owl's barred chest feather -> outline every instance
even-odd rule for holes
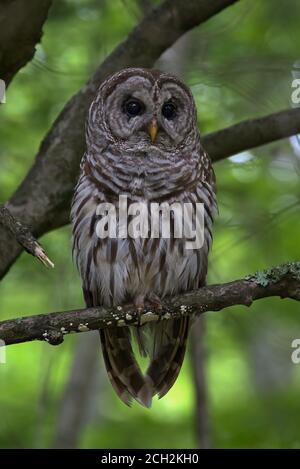
[[[208,253],[212,240],[212,221],[215,210],[215,201],[213,187],[206,182],[198,179],[196,162],[178,165],[180,170],[169,172],[165,180],[157,174],[156,167],[145,163],[128,171],[131,177],[127,179],[118,170],[118,161],[115,166],[111,162],[111,178],[120,191],[112,196],[111,190],[107,190],[105,180],[106,174],[98,169],[99,159],[95,170],[94,159],[87,156],[87,160],[82,167],[82,174],[78,184],[72,210],[73,218],[77,220],[74,226],[74,245],[77,261],[84,283],[85,289],[93,292],[93,300],[97,304],[121,304],[127,301],[131,301],[138,296],[153,293],[162,298],[169,295],[192,289],[197,288],[206,274]],[[151,225],[149,220],[149,237],[133,239],[129,237],[125,239],[113,238],[99,239],[97,232],[97,208],[99,203],[109,202],[119,209],[119,199],[116,197],[125,193],[128,198],[128,214],[132,203],[143,202],[148,208],[151,203],[177,203],[204,204],[204,242],[201,249],[189,250],[185,248],[185,238],[177,239],[171,229],[169,238],[151,238]],[[173,227],[176,222],[176,210],[172,214]],[[174,175],[174,182],[172,186],[172,175]]]

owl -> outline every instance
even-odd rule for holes
[[[176,77],[159,71],[139,68],[128,68],[116,73],[105,80],[99,89],[89,111],[86,127],[86,151],[81,161],[79,178],[72,203],[71,218],[73,229],[73,252],[82,280],[84,297],[87,307],[121,305],[132,301],[139,310],[143,309],[145,301],[159,308],[166,297],[199,288],[204,284],[207,271],[208,255],[212,242],[212,225],[217,209],[215,190],[215,178],[210,159],[201,146],[195,103],[190,89]],[[154,395],[164,396],[175,383],[184,359],[191,318],[179,318],[137,327],[114,327],[101,330],[100,337],[104,361],[111,384],[118,395],[125,404],[130,405],[133,398],[145,407],[150,407]],[[176,216],[171,211],[170,236],[145,237],[115,236],[100,237],[97,228],[101,215],[97,208],[101,204],[111,204],[118,209],[120,204],[120,195],[125,196],[129,207],[133,204],[142,202],[148,206],[154,203],[203,204],[203,243],[198,249],[187,249],[185,236],[175,236],[174,227]],[[135,339],[141,354],[148,357],[148,369],[142,372],[132,345]]]

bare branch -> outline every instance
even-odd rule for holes
[[[211,156],[214,162],[246,150],[261,146],[271,142],[292,136],[300,133],[300,108],[295,108],[276,113],[263,117],[251,120],[247,120],[219,131],[206,135],[203,140],[203,144],[205,148]]]
[[[42,143],[34,164],[7,206],[13,215],[32,227],[33,234],[37,237],[54,228],[60,227],[68,222],[71,197],[79,169],[79,163],[84,151],[84,134],[86,114],[91,101],[99,85],[109,74],[125,67],[132,66],[151,67],[163,52],[187,31],[200,24],[239,0],[215,0],[211,3],[204,0],[167,0],[151,11],[131,33],[105,60],[85,87],[78,92],[66,105]],[[21,251],[20,247],[11,238],[8,230],[0,230],[0,278],[4,276]]]
[[[151,321],[158,321],[181,317],[183,315],[202,314],[208,311],[218,311],[234,305],[241,305],[250,306],[254,300],[268,297],[277,296],[284,298],[289,298],[300,301],[300,262],[295,262],[282,265],[229,283],[208,286],[166,300],[161,311],[149,307],[140,313],[133,305],[114,307],[100,307],[53,313],[19,318],[0,322],[0,339],[8,345],[37,340],[44,340],[53,345],[63,343],[64,334],[85,332],[91,330],[96,330],[104,328],[142,325]]]
[[[35,238],[27,227],[23,225],[12,216],[10,212],[4,205],[0,205],[0,224],[8,228],[10,232],[14,237],[19,244],[29,253],[35,257],[40,261],[47,267],[54,267],[53,263],[46,255],[45,251]]]
[[[0,77],[8,85],[14,76],[27,62],[31,60],[35,52],[35,45],[41,40],[43,24],[46,20],[52,0],[6,0],[0,4]]]

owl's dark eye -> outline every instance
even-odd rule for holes
[[[124,103],[123,108],[124,112],[130,117],[135,117],[141,114],[144,110],[144,105],[139,100],[135,99],[129,99]]]
[[[177,109],[175,105],[171,102],[167,102],[163,105],[162,110],[162,114],[166,119],[171,120],[175,118]]]

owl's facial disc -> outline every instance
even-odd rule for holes
[[[115,88],[105,101],[105,117],[112,136],[117,144],[121,144],[126,150],[139,151],[148,151],[155,147],[167,151],[173,151],[184,140],[194,123],[195,117],[193,100],[186,90],[174,81],[167,80],[158,85],[149,79],[141,76],[131,76]]]

